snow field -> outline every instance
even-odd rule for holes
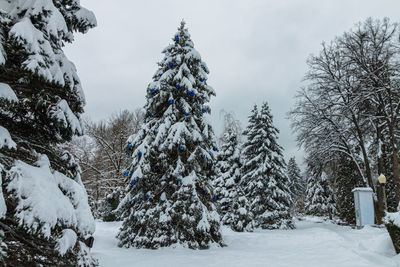
[[[387,231],[381,228],[368,227],[358,230],[311,218],[304,221],[296,221],[296,230],[256,230],[252,233],[238,233],[224,227],[223,232],[224,241],[228,246],[223,248],[213,247],[208,250],[193,250],[180,247],[152,250],[131,248],[127,249],[117,247],[118,241],[115,237],[122,222],[96,222],[95,242],[92,251],[92,255],[99,259],[100,265],[106,267],[124,266],[161,267],[215,266],[222,267],[246,266],[301,267],[310,267],[314,266],[323,267],[361,267],[400,266],[400,257],[396,256]]]

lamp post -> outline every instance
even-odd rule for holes
[[[387,208],[387,204],[385,188],[386,180],[387,180],[385,176],[382,174],[378,177],[378,181],[383,192],[382,191],[383,195],[382,193],[383,198],[383,202],[384,206],[383,207],[385,211]]]
[[[376,191],[378,203],[378,211],[379,213],[377,217],[377,224],[382,224],[382,220],[385,215],[385,212],[387,208],[386,195],[385,191],[386,177],[382,174],[380,174],[380,176],[378,178],[377,190]]]

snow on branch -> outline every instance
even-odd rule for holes
[[[4,198],[2,188],[2,175],[3,167],[0,163],[0,218],[4,218],[6,214],[7,210],[7,209]]]
[[[51,232],[55,227],[60,225],[76,229],[83,235],[94,233],[94,220],[89,208],[87,194],[83,186],[82,186],[72,179],[56,171],[51,170],[48,158],[44,155],[40,155],[40,159],[36,163],[37,167],[25,163],[21,161],[16,161],[15,165],[8,171],[7,177],[10,181],[6,189],[10,193],[12,198],[17,199],[18,204],[15,215],[21,226],[28,230],[42,235],[47,238],[51,237]]]
[[[16,148],[16,144],[12,139],[10,135],[10,134],[7,129],[1,126],[0,127],[0,149],[4,147],[6,147],[9,149]]]
[[[83,132],[81,122],[75,115],[70,108],[66,100],[62,99],[51,109],[50,113],[50,117],[55,118],[56,118],[60,121],[63,122],[64,127],[70,127],[73,133],[75,133],[82,136]]]
[[[5,99],[11,102],[11,101],[18,102],[18,99],[16,95],[12,89],[9,85],[4,83],[0,83],[0,98]]]
[[[73,230],[69,229],[65,229],[62,231],[62,235],[57,241],[56,248],[60,254],[62,256],[66,254],[66,252],[74,247],[77,241],[77,236],[75,232]]]

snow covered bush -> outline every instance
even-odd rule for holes
[[[400,212],[396,212],[392,213],[388,212],[386,215],[383,220],[387,230],[388,231],[392,241],[394,247],[397,254],[399,254],[400,252]]]
[[[117,208],[118,208],[120,201],[122,200],[123,192],[120,191],[117,187],[112,193],[108,194],[104,200],[104,210],[102,214],[103,221],[116,221],[120,219],[120,215]]]
[[[72,136],[82,134],[81,116],[85,102],[84,96],[74,64],[68,60],[62,49],[65,44],[72,42],[76,31],[84,33],[96,25],[96,20],[92,12],[82,7],[79,0],[0,0],[0,160],[5,206],[0,196],[0,210],[3,217],[0,221],[0,230],[3,234],[7,252],[3,260],[5,265],[20,266],[29,266],[33,264],[48,266],[62,265],[71,266],[97,264],[78,240],[83,240],[94,232],[94,221],[87,202],[87,195],[80,178],[80,169],[69,154],[60,152],[57,148],[59,144],[70,140]],[[7,211],[4,217],[5,207]]]
[[[212,87],[207,84],[208,68],[195,48],[184,22],[182,22],[170,45],[163,50],[164,56],[147,89],[147,98],[145,123],[137,134],[129,138],[127,146],[131,148],[133,160],[131,166],[125,172],[128,181],[126,189],[127,194],[118,207],[124,220],[118,236],[120,246],[131,247],[157,248],[178,244],[194,249],[206,249],[212,244],[222,244],[220,228],[220,219],[217,211],[214,190],[211,183],[216,174],[216,146],[213,131],[206,114],[211,112],[208,102],[215,93]]]
[[[272,117],[268,104],[264,103],[259,114],[257,106],[255,106],[249,118],[249,124],[245,132],[247,139],[243,146],[243,153],[242,181],[246,196],[250,202],[250,210],[254,215],[255,222],[256,226],[265,229],[281,229],[294,228],[290,211],[292,200],[290,194],[290,182],[285,170],[285,164],[282,153],[282,149],[277,142],[278,129],[273,126]]]

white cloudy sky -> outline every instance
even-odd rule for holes
[[[275,124],[281,132],[279,142],[285,149],[285,158],[296,156],[298,161],[302,161],[302,152],[298,150],[295,141],[295,135],[291,133],[287,113],[293,105],[295,92],[302,86],[302,79],[306,69],[306,59],[312,53],[318,53],[322,41],[329,41],[351,28],[354,24],[369,17],[379,18],[388,17],[393,21],[400,21],[400,0],[222,0],[146,0],[142,1],[122,0],[81,0],[81,4],[95,12],[99,26],[84,35],[77,35],[75,43],[66,48],[67,55],[77,66],[87,99],[86,114],[95,120],[107,118],[111,113],[126,109],[133,109],[144,106],[146,87],[157,67],[155,63],[161,59],[161,50],[169,44],[182,18],[186,20],[196,48],[210,69],[209,83],[216,91],[217,95],[211,102],[213,123],[217,133],[221,131],[221,119],[218,112],[222,109],[234,112],[245,128],[247,122],[247,117],[253,105],[268,101],[272,110]]]

